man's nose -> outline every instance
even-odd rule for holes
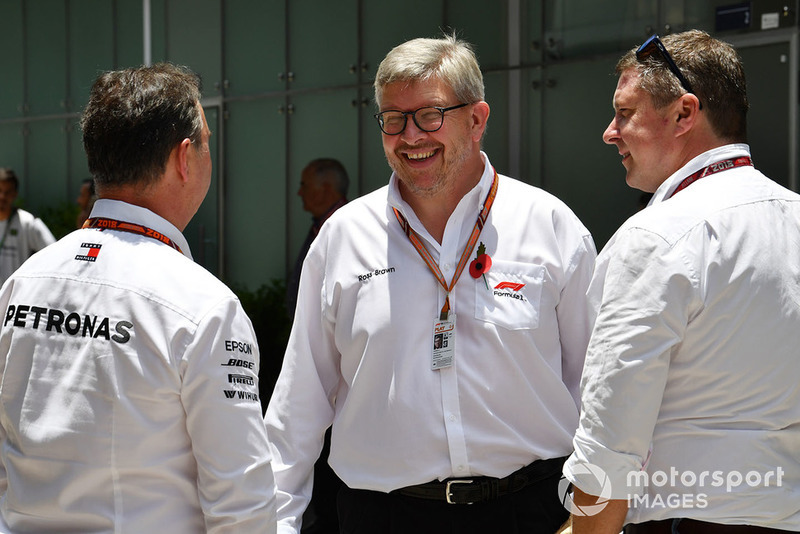
[[[619,131],[616,123],[616,119],[612,119],[612,120],[606,129],[603,134],[603,141],[608,144],[613,144],[619,140]]]

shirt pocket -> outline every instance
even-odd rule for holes
[[[493,260],[492,266],[485,276],[485,283],[482,276],[475,280],[475,318],[510,330],[531,329],[538,328],[542,293],[546,270],[544,266],[507,261]]]

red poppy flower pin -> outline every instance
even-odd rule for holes
[[[486,250],[485,245],[481,242],[477,250],[476,258],[470,263],[469,270],[471,276],[476,279],[482,276],[488,290],[488,284],[485,277],[485,273],[489,271],[492,265],[492,258],[484,251]]]

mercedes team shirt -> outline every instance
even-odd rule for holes
[[[252,327],[233,292],[190,258],[188,243],[175,227],[149,210],[119,201],[98,200],[90,217],[107,221],[122,221],[146,227],[145,235],[112,230],[83,229],[74,232],[35,255],[16,272],[0,292],[1,323],[0,346],[0,532],[171,533],[275,532],[274,484],[258,393],[259,354]],[[171,241],[182,253],[162,241]]]

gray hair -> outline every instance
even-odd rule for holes
[[[374,84],[376,104],[380,107],[384,88],[389,84],[400,81],[409,83],[437,78],[449,84],[459,102],[472,103],[484,100],[484,82],[477,59],[470,44],[457,38],[453,35],[446,35],[441,38],[419,38],[408,41],[393,48],[382,61],[377,71]]]

